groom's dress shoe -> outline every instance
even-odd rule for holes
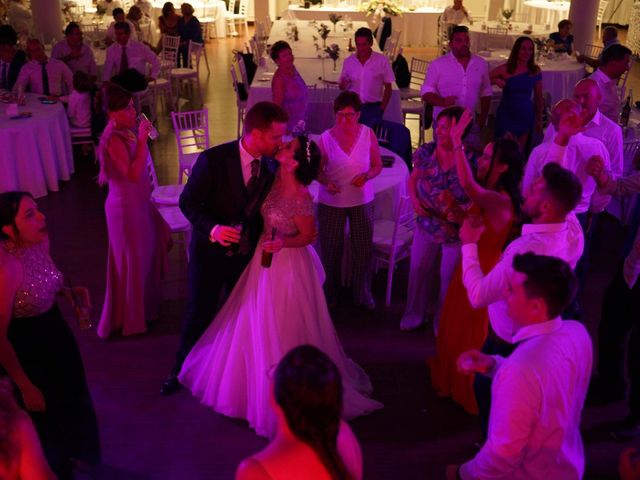
[[[161,395],[171,395],[179,391],[182,387],[177,377],[173,376],[169,376],[163,383],[160,391]]]

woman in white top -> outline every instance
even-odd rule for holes
[[[340,275],[340,265],[344,247],[344,232],[346,220],[349,220],[353,270],[352,280],[354,301],[358,306],[363,304],[370,309],[376,308],[371,291],[371,256],[373,232],[373,205],[374,193],[372,184],[368,182],[382,172],[382,166],[377,139],[373,131],[368,127],[359,123],[361,104],[358,94],[345,90],[334,100],[334,111],[336,115],[336,125],[322,134],[319,145],[322,153],[321,173],[318,180],[321,184],[319,195],[318,215],[321,256],[326,275],[325,289],[329,306],[336,304],[336,289]]]
[[[335,479],[358,480],[362,479],[362,455],[357,439],[346,422],[341,419],[343,407],[343,392],[341,376],[337,367],[327,355],[313,345],[301,345],[290,350],[279,363],[274,373],[271,403],[278,416],[278,434],[266,448],[243,461],[236,472],[236,480],[277,480],[299,478],[311,480],[331,480]]]

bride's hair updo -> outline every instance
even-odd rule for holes
[[[312,447],[317,454],[333,480],[348,480],[350,476],[338,452],[337,443],[343,406],[343,390],[341,376],[336,366],[328,356],[317,348],[310,345],[301,345],[289,351],[278,364],[274,377],[274,397],[284,414],[288,427],[297,438]]]
[[[299,142],[299,146],[294,153],[294,159],[298,162],[298,166],[295,172],[295,175],[298,181],[304,185],[308,185],[317,178],[319,172],[321,156],[320,150],[316,143],[312,141],[305,135],[296,136]]]

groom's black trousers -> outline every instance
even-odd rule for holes
[[[190,259],[188,267],[188,285],[189,289],[186,315],[182,325],[180,344],[176,357],[176,362],[172,371],[172,376],[177,376],[185,359],[195,344],[211,323],[217,311],[223,289],[228,293],[232,290],[251,258],[251,254],[244,255],[238,254],[227,256],[224,249],[207,241],[192,241],[190,247]]]

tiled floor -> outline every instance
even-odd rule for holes
[[[146,335],[101,341],[94,331],[75,331],[83,356],[99,419],[105,464],[89,474],[81,474],[79,478],[112,479],[231,479],[239,460],[264,446],[265,440],[254,435],[243,422],[227,419],[202,406],[186,391],[167,398],[159,396],[158,390],[173,361],[186,294],[186,263],[183,251],[176,247],[171,254],[170,272],[164,283],[164,297],[160,322]],[[473,442],[478,439],[478,421],[451,402],[437,397],[431,388],[425,359],[434,353],[434,338],[430,330],[408,333],[399,332],[398,323],[403,307],[407,265],[398,272],[392,307],[369,312],[345,306],[335,309],[335,323],[347,353],[370,374],[375,390],[374,397],[385,403],[385,409],[351,423],[362,444],[366,479],[440,479],[447,464],[464,461],[474,454]],[[105,192],[95,184],[96,169],[91,160],[77,158],[77,174],[58,191],[38,201],[48,218],[52,239],[52,253],[58,265],[74,283],[86,285],[91,289],[97,317],[103,300],[107,237],[103,211]],[[210,77],[203,78],[206,104],[210,113],[212,144],[227,141],[235,136],[236,112],[229,71],[232,48],[240,48],[244,39],[213,40],[207,47],[212,70]],[[587,409],[584,415],[584,435],[587,457],[587,479],[615,479],[617,458],[624,445],[611,442],[607,434],[610,423],[624,415],[624,405],[618,404],[607,408]],[[587,325],[593,334],[598,322],[602,291],[609,280],[620,241],[620,229],[610,222],[601,223],[594,247],[594,256],[584,298]],[[174,181],[177,173],[175,146],[168,119],[160,121],[162,137],[154,145],[154,155],[162,182]],[[374,291],[379,300],[383,299],[384,281],[381,276],[376,279]],[[408,55],[423,55],[425,50],[405,49]]]

